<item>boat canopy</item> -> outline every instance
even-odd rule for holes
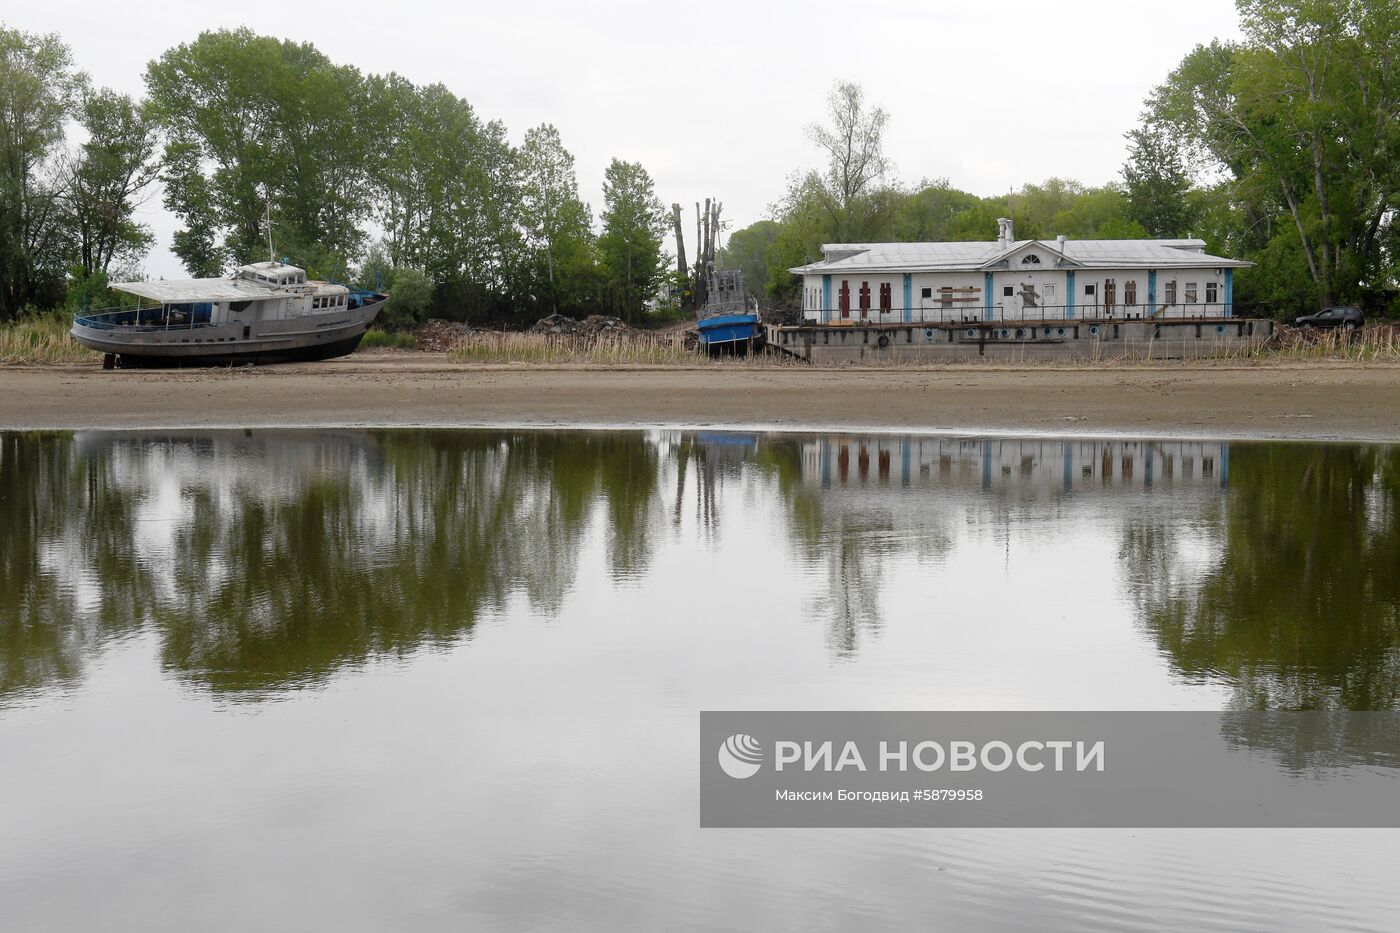
[[[162,303],[175,303],[199,301],[239,301],[269,298],[282,294],[280,290],[271,286],[244,279],[209,278],[185,280],[161,280],[112,284],[111,288],[118,291]]]

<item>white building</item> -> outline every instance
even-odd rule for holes
[[[806,323],[837,325],[1083,319],[1145,320],[1229,318],[1233,313],[1233,270],[1252,263],[1205,254],[1205,242],[1198,239],[1150,240],[1014,240],[1011,221],[1002,217],[996,242],[829,244],[822,247],[824,260],[789,270],[803,277],[803,310]]]

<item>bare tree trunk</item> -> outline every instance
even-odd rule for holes
[[[683,238],[681,208],[678,203],[672,203],[672,210],[673,225],[677,251],[677,274],[678,280],[677,285],[682,289],[682,301],[684,307],[684,296],[688,283],[688,270],[685,253],[685,247]]]

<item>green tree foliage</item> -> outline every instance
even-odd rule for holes
[[[128,96],[105,90],[85,94],[77,114],[88,137],[76,158],[62,198],[77,251],[77,264],[82,276],[106,275],[114,261],[130,266],[144,256],[155,240],[148,228],[135,221],[135,210],[158,175],[157,155],[159,140],[156,126],[145,109]]]
[[[387,330],[412,330],[425,321],[433,302],[434,283],[425,273],[413,268],[392,269],[386,283],[390,298],[378,322]]]
[[[60,199],[66,181],[62,148],[65,122],[71,117],[87,79],[74,69],[69,50],[56,35],[33,35],[0,26],[0,321],[10,320],[28,306],[51,307],[62,302],[64,269],[69,257],[70,242]]]
[[[186,231],[176,239],[175,250],[193,274],[208,273],[212,265],[252,261],[266,252],[265,215],[272,204],[278,250],[318,273],[312,259],[354,256],[364,243],[362,224],[370,210],[369,133],[364,132],[370,108],[365,81],[355,69],[333,64],[311,45],[273,39],[241,30],[203,33],[193,42],[171,49],[147,68],[147,82],[152,108],[170,135],[165,174],[168,207],[186,223]]]
[[[1400,183],[1400,72],[1400,5],[1391,0],[1239,0],[1244,42],[1203,44],[1190,53],[1149,100],[1150,120],[1189,145],[1197,165],[1227,175],[1243,221],[1269,220],[1269,239],[1262,253],[1266,260],[1294,253],[1308,273],[1308,295],[1316,305],[1376,298],[1394,283],[1384,275],[1394,264],[1386,249]],[[1281,303],[1297,304],[1296,296],[1284,291],[1273,296]]]
[[[573,156],[564,148],[557,129],[553,125],[545,124],[527,131],[521,153],[521,215],[530,257],[531,294],[538,296],[542,307],[551,312],[579,310],[586,307],[593,293],[594,239],[591,228],[591,211],[579,196]]]
[[[1129,142],[1129,157],[1122,170],[1131,219],[1140,224],[1152,237],[1173,238],[1186,236],[1192,224],[1191,203],[1188,196],[1192,183],[1178,148],[1163,127],[1150,125],[1132,130],[1126,135]]]
[[[666,271],[667,259],[662,251],[662,239],[668,226],[668,216],[656,195],[651,177],[641,165],[613,158],[605,173],[604,190],[603,230],[598,246],[611,304],[618,316],[634,323],[639,321],[645,302],[653,297]]]
[[[724,268],[737,268],[743,272],[746,284],[751,294],[760,292],[768,278],[769,252],[773,247],[782,227],[774,220],[761,220],[753,224],[731,233],[726,245],[719,250],[719,265]]]

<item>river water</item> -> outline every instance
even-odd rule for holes
[[[206,432],[0,434],[0,929],[873,929],[1393,929],[1400,906],[1400,832],[1387,830],[701,830],[697,824],[700,709],[1400,709],[1400,449],[1346,445],[677,432],[263,430]]]

